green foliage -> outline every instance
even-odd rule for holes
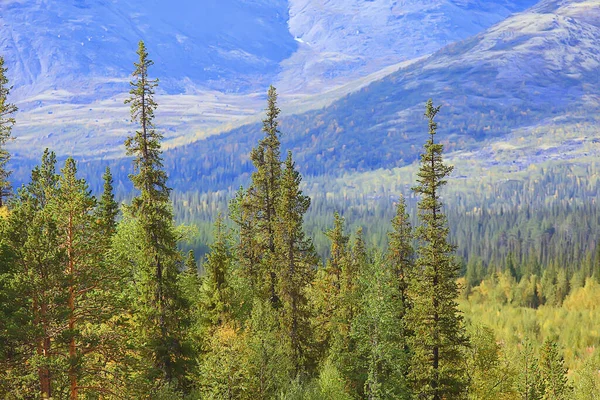
[[[303,228],[303,218],[310,205],[310,199],[302,194],[300,187],[301,178],[295,167],[291,153],[288,153],[280,184],[281,192],[276,210],[278,219],[275,228],[275,247],[277,255],[277,263],[280,269],[277,291],[281,304],[280,316],[280,326],[283,331],[290,350],[291,361],[297,375],[303,372],[312,372],[316,366],[316,356],[313,349],[313,333],[311,323],[312,314],[308,302],[307,290],[314,278],[314,272],[318,259],[310,239],[306,237]]]
[[[484,326],[474,326],[469,330],[470,346],[465,351],[466,369],[469,381],[469,388],[468,395],[470,399],[490,400],[497,399],[513,399],[516,395],[516,391],[514,388],[515,368],[507,357],[503,348],[496,340],[493,330]]]
[[[133,264],[136,284],[132,296],[132,311],[135,316],[139,332],[139,344],[142,354],[152,362],[154,368],[148,370],[149,380],[160,379],[167,383],[183,384],[186,366],[186,359],[181,341],[183,333],[178,320],[185,311],[178,284],[178,272],[177,268],[180,256],[177,250],[177,234],[174,226],[172,206],[169,197],[170,189],[166,186],[167,175],[163,168],[162,161],[161,141],[163,137],[154,127],[154,112],[157,106],[153,97],[158,81],[149,79],[148,68],[154,64],[149,58],[144,43],[140,41],[137,53],[139,58],[133,73],[134,79],[131,83],[130,97],[126,101],[130,106],[132,120],[138,123],[140,129],[125,141],[127,154],[134,156],[133,163],[135,174],[129,175],[133,185],[140,193],[126,210],[136,219],[141,235],[139,243],[142,250]]]
[[[410,394],[405,377],[408,364],[408,355],[405,350],[407,344],[404,330],[399,328],[403,323],[403,305],[400,297],[394,268],[389,268],[382,256],[376,256],[372,262],[366,264],[364,269],[360,271],[359,286],[358,291],[360,295],[360,310],[353,323],[351,335],[355,342],[357,357],[353,360],[356,368],[361,368],[363,372],[364,397],[369,399],[410,398]]]
[[[440,108],[428,101],[425,115],[428,119],[430,139],[426,142],[417,181],[418,185],[413,188],[416,194],[421,195],[418,207],[421,224],[416,230],[416,236],[421,244],[417,251],[416,269],[421,273],[413,275],[408,288],[411,306],[407,311],[407,324],[412,334],[410,341],[412,354],[409,371],[412,388],[417,395],[438,400],[449,396],[458,397],[465,389],[466,385],[460,352],[467,343],[461,315],[457,307],[458,287],[456,280],[459,273],[459,266],[453,258],[454,247],[448,241],[449,230],[446,217],[441,211],[440,188],[447,183],[445,179],[453,169],[443,164],[442,155],[443,146],[434,142],[437,126],[434,119]]]
[[[119,213],[119,206],[115,199],[113,187],[113,178],[109,167],[107,167],[103,176],[104,185],[103,186],[103,192],[98,202],[98,205],[96,213],[97,222],[100,226],[102,230],[102,237],[109,238],[115,233],[118,213]]]
[[[544,391],[542,400],[566,400],[572,398],[572,389],[568,381],[567,374],[568,370],[564,365],[564,360],[558,349],[556,342],[550,339],[546,339],[541,350],[540,363],[543,380]]]
[[[379,185],[368,198],[335,182],[304,185],[290,151],[282,164],[276,91],[270,87],[262,138],[250,156],[255,169],[248,187],[240,190],[230,205],[231,232],[228,219],[213,216],[226,207],[230,193],[171,193],[162,163],[161,136],[153,126],[155,81],[147,77],[151,62],[141,42],[130,94],[132,117],[141,127],[126,143],[134,162],[133,186],[138,192],[119,220],[111,173],[106,169],[102,196],[96,201],[70,158],[59,175],[55,173],[56,156],[47,150],[29,182],[7,206],[0,208],[0,398],[31,398],[249,399],[328,400],[410,398],[453,399],[597,399],[600,290],[596,279],[597,245],[591,238],[600,221],[590,198],[596,189],[580,183],[580,175],[597,171],[547,170],[525,182],[508,182],[492,187],[484,181],[474,188],[453,178],[452,190],[442,190],[452,169],[442,162],[443,145],[435,142],[437,108],[428,102],[429,134],[413,195],[400,196],[414,176],[403,170],[402,179],[389,187],[369,178],[366,186]],[[180,255],[182,231],[173,223],[175,210],[182,220],[198,222],[199,235],[185,259]],[[320,268],[315,247],[327,262]],[[195,254],[206,256],[199,269]],[[549,186],[556,189],[556,197],[549,198]],[[454,260],[455,248],[464,260]],[[464,197],[460,190],[480,197]],[[570,189],[570,201],[562,200]]]
[[[9,84],[8,78],[6,76],[7,68],[4,67],[4,58],[0,56],[0,209],[4,206],[6,198],[10,196],[11,192],[11,185],[9,179],[11,172],[7,169],[7,165],[10,159],[10,154],[6,149],[6,143],[12,139],[12,128],[15,123],[14,115],[18,109],[15,105],[8,102],[8,97],[12,88]]]

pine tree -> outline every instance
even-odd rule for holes
[[[312,369],[315,365],[310,353],[313,336],[310,321],[311,311],[308,304],[307,291],[314,278],[314,273],[318,258],[310,239],[306,237],[303,228],[303,217],[310,206],[310,198],[303,195],[300,187],[301,179],[300,174],[296,171],[291,152],[288,152],[284,170],[282,175],[280,200],[277,209],[278,220],[275,229],[276,236],[275,245],[281,272],[278,282],[277,293],[282,305],[281,312],[280,326],[288,340],[291,351],[291,361],[297,376],[303,370]]]
[[[58,229],[48,204],[57,194],[58,177],[55,172],[56,159],[54,154],[46,149],[43,155],[41,164],[32,171],[31,182],[19,191],[6,222],[3,241],[12,255],[13,262],[11,283],[17,289],[18,297],[11,300],[16,307],[11,316],[20,322],[19,329],[12,332],[9,338],[13,346],[6,371],[11,373],[6,379],[13,391],[12,396],[16,398],[50,398],[60,394],[64,386],[64,358],[60,357],[60,336],[64,331],[64,316],[67,312],[65,292],[63,288],[67,286],[64,273],[65,252],[60,246]]]
[[[522,343],[522,348],[519,354],[518,366],[519,374],[517,381],[517,389],[522,399],[527,400],[541,400],[545,390],[544,386],[544,382],[540,372],[540,366],[532,345],[528,340]]]
[[[100,372],[105,371],[105,363],[115,359],[116,349],[111,344],[112,334],[103,331],[107,331],[106,323],[116,314],[114,300],[111,295],[113,277],[104,258],[102,242],[104,231],[99,229],[94,216],[96,201],[91,195],[85,180],[76,178],[77,170],[75,160],[68,158],[61,172],[56,196],[50,200],[49,207],[56,222],[60,247],[65,251],[64,270],[66,283],[68,312],[65,324],[67,328],[64,337],[67,341],[68,354],[69,399],[78,399],[81,391],[87,394],[107,393],[110,380],[103,380]],[[104,356],[112,350],[113,354],[108,359]]]
[[[0,55],[0,209],[5,205],[5,199],[10,196],[11,190],[11,185],[9,179],[11,172],[7,170],[7,164],[10,158],[10,153],[6,150],[5,146],[8,141],[12,139],[11,131],[15,123],[14,114],[17,110],[16,106],[8,102],[8,97],[12,88],[9,84],[8,78],[6,76],[7,68],[4,67],[4,59]]]
[[[240,260],[250,281],[255,294],[261,298],[269,298],[273,307],[278,307],[280,301],[276,292],[279,271],[276,263],[275,234],[275,228],[277,221],[277,205],[279,200],[282,169],[281,162],[278,118],[280,111],[277,105],[277,95],[276,90],[272,85],[268,92],[268,103],[262,129],[265,136],[251,152],[250,158],[256,170],[252,175],[252,181],[250,187],[245,191],[241,191],[237,206],[237,211],[233,216],[240,229],[240,239],[239,250]],[[263,280],[262,275],[267,275],[269,279]]]
[[[140,324],[140,329],[149,345],[145,347],[155,367],[162,375],[163,381],[170,382],[182,374],[180,362],[181,358],[177,314],[181,304],[177,283],[177,262],[180,256],[177,250],[177,240],[173,220],[173,214],[169,196],[171,191],[166,182],[168,177],[163,167],[161,145],[162,135],[154,128],[154,113],[157,105],[154,99],[154,91],[158,84],[158,80],[149,79],[148,70],[154,63],[149,59],[144,42],[140,41],[137,53],[139,60],[135,65],[129,98],[125,103],[130,104],[132,120],[138,123],[140,128],[134,135],[127,138],[125,144],[128,155],[133,156],[134,174],[130,175],[131,181],[140,194],[133,199],[129,211],[138,222],[143,234],[144,259],[139,261],[137,283],[139,292],[136,296],[136,315]]]
[[[408,328],[415,333],[411,340],[412,356],[409,375],[416,396],[438,400],[457,397],[465,390],[465,380],[461,357],[461,351],[467,342],[461,316],[458,310],[456,300],[459,294],[457,282],[459,267],[452,255],[455,247],[448,242],[449,230],[440,199],[440,188],[447,183],[445,179],[454,168],[444,165],[442,158],[443,145],[434,142],[437,126],[434,120],[439,110],[430,100],[427,104],[425,116],[428,118],[430,139],[425,144],[417,181],[418,185],[413,188],[414,193],[422,196],[418,205],[420,225],[416,230],[416,237],[421,242],[416,263],[417,272],[409,284],[410,305],[407,315]]]

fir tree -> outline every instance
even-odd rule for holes
[[[211,329],[222,325],[232,319],[232,289],[230,285],[230,277],[232,266],[232,257],[229,240],[226,234],[224,222],[220,214],[215,222],[214,231],[214,241],[207,256],[207,260],[204,264],[205,274],[203,278],[201,290],[201,308],[202,318],[206,321],[204,325]]]
[[[400,197],[397,205],[395,217],[392,220],[392,226],[393,230],[388,234],[389,240],[389,246],[387,256],[387,260],[394,272],[394,278],[397,282],[397,288],[400,301],[402,305],[399,317],[402,320],[406,311],[409,307],[408,296],[408,284],[414,273],[414,250],[412,244],[412,228],[410,223],[409,216],[406,211],[406,203],[404,197]]]
[[[154,128],[154,113],[157,105],[154,99],[154,91],[158,84],[158,80],[149,79],[148,70],[154,63],[149,59],[144,43],[140,41],[137,53],[139,60],[135,65],[129,98],[125,102],[130,105],[132,120],[138,123],[140,129],[126,139],[125,144],[128,155],[133,156],[134,174],[130,175],[131,181],[140,194],[134,198],[129,210],[138,222],[143,234],[144,259],[138,262],[138,286],[139,292],[136,298],[140,328],[149,344],[146,349],[150,350],[150,356],[156,368],[162,375],[163,381],[170,382],[183,373],[180,369],[180,349],[177,314],[181,305],[177,282],[177,263],[179,256],[176,246],[177,239],[174,228],[172,207],[169,198],[170,190],[167,185],[167,175],[163,167],[161,145],[162,135]]]
[[[329,348],[338,335],[347,335],[349,327],[346,321],[340,320],[341,307],[343,307],[341,296],[342,280],[343,273],[350,261],[350,253],[348,247],[349,238],[344,231],[344,218],[336,212],[334,216],[334,227],[325,233],[331,242],[330,249],[330,256],[324,268],[318,270],[312,292],[312,300],[316,313],[314,324],[316,337],[322,347],[322,351]]]
[[[106,238],[109,242],[111,237],[113,236],[116,230],[116,219],[119,211],[117,202],[115,201],[113,187],[113,178],[109,167],[107,167],[103,176],[104,185],[103,186],[103,192],[98,204],[96,212],[97,220],[102,232],[102,237]]]
[[[240,259],[252,284],[255,294],[262,298],[269,298],[273,307],[278,307],[280,301],[277,295],[277,281],[279,272],[276,261],[275,236],[275,228],[277,221],[277,205],[279,200],[282,169],[281,162],[278,118],[280,111],[277,105],[277,95],[276,90],[272,85],[268,92],[268,104],[262,130],[266,135],[251,152],[250,158],[256,170],[252,175],[252,182],[247,191],[243,192],[238,205],[238,213],[233,217],[240,228]],[[267,280],[261,279],[263,274],[268,276]]]
[[[11,190],[11,185],[9,179],[11,172],[7,170],[7,164],[10,158],[10,154],[5,147],[8,141],[12,139],[11,131],[15,123],[14,114],[17,110],[16,106],[8,102],[8,97],[12,88],[9,84],[8,78],[6,76],[7,68],[4,67],[4,59],[0,55],[0,209],[5,205],[5,199],[10,196]]]
[[[416,237],[421,242],[416,263],[417,272],[411,280],[409,288],[410,302],[407,317],[408,327],[414,334],[411,340],[412,356],[409,375],[412,382],[415,395],[436,400],[458,397],[465,389],[465,381],[461,351],[467,342],[461,316],[456,302],[459,292],[457,281],[460,267],[453,258],[454,246],[448,243],[449,230],[446,217],[443,213],[440,192],[442,186],[446,184],[445,178],[451,173],[453,168],[444,164],[442,158],[443,145],[434,142],[437,126],[434,119],[439,110],[430,100],[427,104],[425,116],[428,118],[430,139],[425,144],[417,180],[418,185],[413,188],[414,193],[422,196],[418,205],[420,224],[416,231]]]
[[[288,152],[284,170],[282,175],[280,200],[277,209],[278,221],[275,227],[276,239],[276,251],[281,271],[278,284],[278,296],[282,304],[280,326],[288,340],[291,351],[291,361],[297,375],[303,370],[314,367],[314,360],[311,360],[310,353],[313,337],[310,322],[311,311],[308,305],[307,296],[308,287],[312,283],[318,259],[310,239],[306,237],[303,228],[303,217],[310,205],[310,198],[303,195],[300,189],[301,175],[296,171],[291,152]]]

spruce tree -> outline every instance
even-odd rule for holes
[[[204,264],[205,274],[203,278],[200,297],[201,301],[201,317],[204,321],[205,331],[209,332],[214,328],[222,325],[232,319],[232,289],[230,283],[230,276],[232,268],[232,256],[229,241],[223,219],[220,214],[215,222],[214,231],[214,242],[210,247],[210,251]]]
[[[349,327],[347,323],[340,319],[342,304],[341,294],[343,271],[347,269],[347,265],[351,262],[350,253],[348,246],[349,238],[344,231],[344,218],[336,212],[334,216],[334,223],[333,228],[327,231],[326,235],[331,241],[329,258],[324,267],[318,270],[312,292],[312,302],[316,312],[315,321],[315,334],[323,352],[327,350],[339,335],[347,335]]]
[[[143,233],[144,260],[139,260],[136,280],[138,292],[135,298],[136,316],[140,324],[140,332],[148,344],[143,350],[149,350],[148,356],[162,376],[163,382],[170,382],[182,374],[180,362],[181,359],[177,315],[181,304],[177,282],[177,262],[180,256],[177,250],[177,239],[174,227],[172,207],[170,203],[170,189],[167,185],[167,175],[163,167],[161,144],[163,135],[156,130],[154,124],[154,115],[157,105],[153,97],[159,80],[149,78],[148,69],[154,64],[149,58],[144,42],[140,40],[137,53],[139,59],[135,66],[131,84],[130,97],[125,102],[130,105],[132,120],[139,125],[139,129],[124,142],[128,155],[133,156],[134,174],[130,175],[133,186],[141,193],[133,199],[129,211],[137,221]]]
[[[278,283],[278,296],[282,304],[280,325],[288,342],[291,352],[291,361],[297,376],[303,370],[311,369],[315,367],[311,354],[311,347],[313,336],[310,321],[311,311],[308,304],[307,291],[314,278],[314,273],[318,260],[311,240],[305,236],[303,229],[303,218],[310,205],[310,198],[303,195],[300,187],[301,179],[300,174],[296,171],[291,152],[288,152],[284,170],[282,175],[280,200],[277,209],[278,220],[275,227],[276,239],[276,251],[281,272]]]
[[[359,274],[358,291],[360,295],[357,315],[353,323],[351,335],[355,342],[355,355],[351,362],[355,371],[353,379],[363,386],[355,388],[362,398],[371,399],[396,399],[409,398],[409,393],[406,382],[405,376],[407,364],[407,356],[404,350],[403,330],[398,328],[398,316],[401,310],[402,306],[397,297],[397,281],[395,277],[396,271],[390,267],[383,256],[376,255],[373,261],[366,264]]]
[[[425,144],[417,180],[418,185],[412,189],[421,198],[418,204],[418,214],[421,224],[416,230],[416,236],[420,243],[415,267],[417,272],[410,281],[408,288],[411,306],[407,314],[408,329],[414,333],[410,341],[412,353],[409,376],[416,396],[436,400],[459,397],[465,390],[465,379],[461,352],[467,342],[462,319],[456,300],[459,294],[457,280],[460,267],[453,257],[454,246],[448,242],[449,230],[446,217],[442,211],[442,203],[440,199],[440,191],[453,168],[444,164],[442,159],[443,145],[435,143],[437,124],[434,119],[440,110],[431,101],[427,102],[425,115],[428,119],[430,137]]]
[[[14,114],[17,110],[16,106],[8,102],[8,97],[12,88],[9,84],[8,78],[6,76],[7,68],[4,67],[4,59],[0,55],[0,208],[4,207],[6,198],[10,196],[11,190],[11,185],[9,179],[11,173],[7,168],[7,164],[10,158],[10,154],[5,147],[8,141],[12,139],[11,131],[15,123]]]
[[[258,297],[270,299],[272,305],[278,308],[280,300],[277,295],[277,280],[280,272],[276,263],[275,234],[275,228],[277,221],[277,205],[279,201],[282,170],[280,148],[280,135],[278,118],[280,111],[277,105],[277,95],[276,90],[272,85],[268,91],[267,108],[262,130],[266,135],[251,152],[250,158],[256,170],[252,175],[252,181],[249,188],[245,191],[240,192],[237,208],[237,212],[233,216],[240,229],[240,237],[239,252],[240,260],[251,283],[253,290]],[[269,276],[264,280],[263,275]]]
[[[392,226],[393,230],[388,234],[389,244],[387,255],[387,260],[394,272],[393,278],[397,283],[397,288],[399,299],[401,305],[399,318],[402,320],[406,311],[409,307],[408,296],[408,287],[410,280],[414,274],[414,249],[412,245],[412,229],[409,217],[406,210],[406,202],[402,195],[397,203],[396,214],[392,220]]]
[[[109,242],[111,237],[113,236],[116,230],[116,219],[119,211],[118,204],[115,200],[113,188],[113,178],[109,167],[107,167],[103,176],[103,191],[96,210],[97,222],[102,231],[102,237],[106,238]]]

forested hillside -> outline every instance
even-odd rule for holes
[[[476,181],[463,179],[448,162],[438,132],[444,109],[429,99],[421,104],[419,157],[413,168],[316,178],[308,185],[304,183],[295,149],[285,151],[277,90],[270,86],[260,134],[248,153],[248,177],[236,192],[173,191],[162,148],[164,137],[156,122],[158,80],[152,76],[153,63],[144,42],[140,40],[127,99],[134,131],[123,142],[130,164],[117,174],[131,173],[118,201],[112,169],[96,171],[103,187],[91,189],[72,156],[61,162],[48,148],[24,185],[13,189],[7,142],[11,139],[17,109],[10,101],[11,87],[0,57],[0,397],[11,399],[417,399],[593,399],[600,396],[599,332],[600,251],[596,241],[600,220],[597,210],[598,164],[539,165],[521,173],[519,179],[500,181],[484,174]],[[350,186],[350,182],[361,182],[369,191]]]

